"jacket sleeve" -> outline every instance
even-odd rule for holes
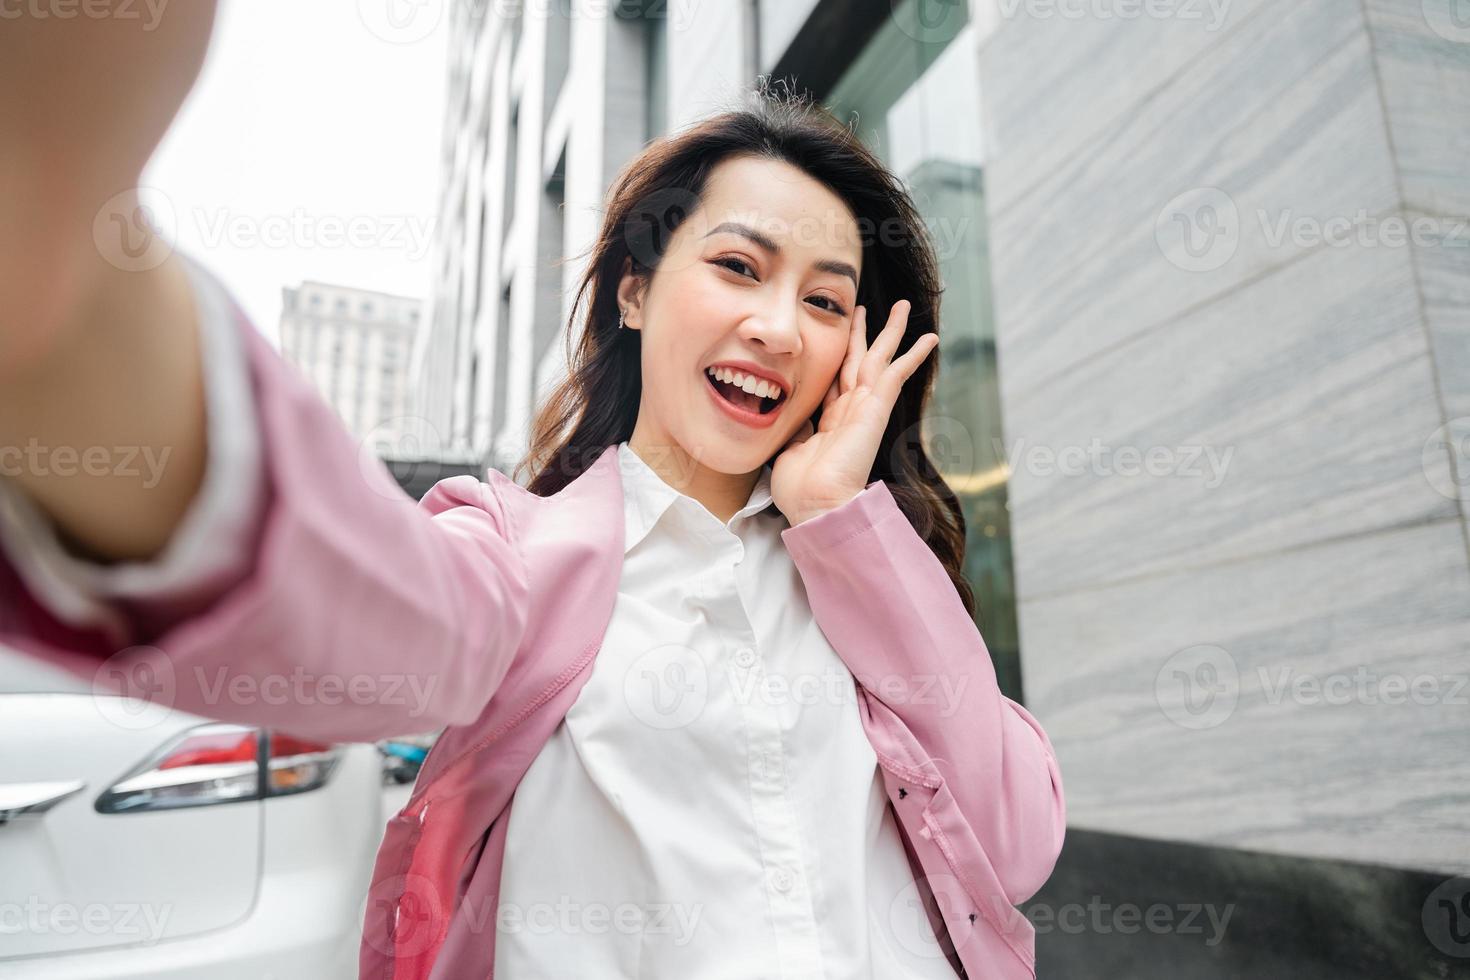
[[[133,616],[163,620],[183,614],[194,599],[206,600],[240,579],[249,565],[251,538],[258,528],[264,499],[258,428],[248,369],[235,347],[230,297],[207,272],[185,257],[184,263],[199,311],[207,416],[207,457],[203,483],[165,550],[151,561],[101,564],[71,554],[44,513],[22,491],[0,478],[0,546],[28,591],[54,616],[73,627],[96,627],[118,637],[127,635],[125,605]],[[166,466],[168,459],[139,454],[121,464],[147,484]]]
[[[885,483],[876,480],[843,505],[782,531],[782,537],[800,574],[817,623],[864,689],[902,720],[929,758],[904,761],[920,769],[936,770],[947,793],[985,851],[1011,904],[1023,903],[1043,885],[1057,862],[1065,831],[1065,806],[1060,771],[1051,743],[1035,717],[1000,692],[988,649],[941,562],[909,523]]]
[[[202,491],[157,562],[101,568],[36,548],[54,547],[54,533],[37,525],[39,509],[17,504],[13,487],[0,529],[0,644],[60,667],[86,681],[100,694],[122,693],[190,713],[335,741],[370,740],[472,721],[502,680],[524,630],[529,597],[526,570],[497,487],[465,475],[439,481],[419,503],[403,492],[380,459],[358,442],[300,374],[274,351],[208,273],[189,262],[198,302],[206,383],[213,388],[238,380],[249,397],[232,401],[207,393],[210,448]],[[256,454],[220,434],[221,425],[249,427]]]

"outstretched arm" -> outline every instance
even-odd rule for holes
[[[147,615],[125,616],[126,636],[72,626],[18,574],[14,539],[0,537],[0,643],[73,672],[103,691],[125,693],[206,717],[276,728],[302,736],[341,741],[362,741],[473,721],[501,683],[524,631],[530,596],[526,565],[501,500],[509,479],[493,473],[490,484],[467,475],[440,480],[419,503],[404,493],[381,461],[361,451],[357,441],[299,372],[285,363],[231,302],[219,327],[232,343],[211,349],[248,378],[256,409],[243,423],[256,426],[261,453],[256,478],[261,505],[232,579],[209,595],[191,595],[184,610],[159,602],[145,604]]]
[[[197,332],[184,271],[176,256],[147,271],[124,271],[94,241],[93,226],[102,210],[132,216],[140,175],[197,76],[213,24],[215,0],[169,4],[159,18],[115,16],[111,7],[66,18],[20,13],[0,29],[0,261],[0,445],[21,446],[33,438],[42,446],[131,445],[171,451],[170,464],[155,487],[81,471],[64,477],[53,468],[23,468],[8,475],[55,521],[77,551],[105,559],[150,557],[168,540],[201,482],[205,454],[203,401]]]
[[[195,581],[170,584],[170,602],[110,603],[108,623],[82,622],[64,607],[67,592],[40,588],[47,566],[29,565],[16,520],[0,521],[0,643],[94,681],[97,690],[128,693],[196,714],[333,740],[366,740],[474,720],[503,678],[524,630],[529,588],[524,564],[495,487],[466,476],[442,481],[418,504],[402,492],[381,462],[364,454],[332,410],[250,325],[233,303],[211,304],[200,284],[208,275],[177,254],[153,268],[132,270],[94,242],[93,224],[101,211],[128,211],[138,175],[196,76],[213,17],[213,0],[171,4],[153,28],[138,20],[20,17],[0,29],[0,268],[0,456],[13,463],[0,478],[26,501],[32,532],[42,523],[84,561],[146,566],[166,554],[197,505],[219,425],[252,426],[259,455],[241,474],[248,530],[210,543],[231,552],[206,582],[202,564],[187,564]],[[117,446],[169,462],[146,481],[119,475],[114,466],[27,466],[33,445],[51,451]],[[212,385],[223,375],[250,387],[254,408],[238,417],[208,415]]]

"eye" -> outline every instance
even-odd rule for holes
[[[730,268],[732,264],[753,272],[749,264],[739,258],[731,257],[724,257],[713,260],[713,264],[726,268]],[[737,270],[731,269],[741,275]]]
[[[740,258],[732,256],[726,256],[710,260],[712,264],[729,269],[739,275],[755,278],[753,274],[754,271],[748,262]],[[825,309],[839,316],[844,316],[848,313],[841,303],[827,296],[816,296],[811,299],[826,301],[827,305]]]
[[[846,309],[838,302],[827,296],[817,296],[812,299],[823,300],[830,304],[827,308],[830,311],[835,313],[840,316],[846,316]]]

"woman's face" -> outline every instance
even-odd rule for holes
[[[750,473],[775,456],[820,406],[846,355],[853,321],[862,251],[855,216],[831,190],[787,162],[743,156],[728,159],[712,170],[700,207],[680,224],[646,289],[633,275],[624,275],[618,295],[629,328],[641,330],[642,397],[633,441],[641,446],[680,448],[692,463],[724,474]],[[768,415],[737,403],[747,397],[707,374],[709,368],[745,362],[745,375],[777,379],[782,392]]]

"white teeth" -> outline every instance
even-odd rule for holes
[[[781,389],[778,385],[725,367],[712,367],[706,372],[718,380],[735,385],[747,392],[763,398],[778,398]]]

